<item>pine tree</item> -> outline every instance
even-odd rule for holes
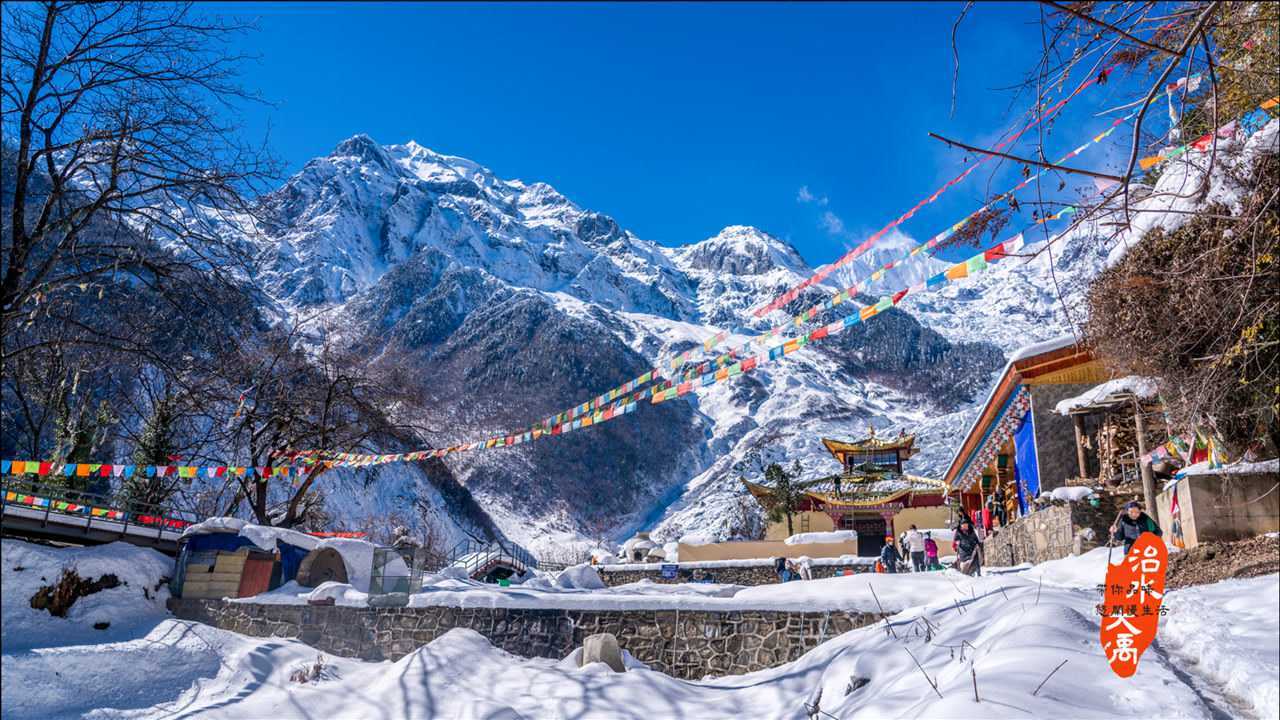
[[[177,402],[172,396],[166,395],[155,402],[150,415],[145,422],[132,458],[137,466],[166,465],[177,450],[176,442]],[[126,481],[122,490],[128,503],[143,503],[153,505],[163,504],[172,493],[173,487],[166,485],[164,478],[147,476],[142,473],[136,473]]]
[[[800,468],[798,460],[793,467],[793,471],[789,473],[776,463],[770,464],[765,471],[765,481],[772,486],[773,502],[769,510],[769,517],[772,522],[779,522],[785,517],[787,524],[788,536],[793,535],[793,515],[798,511],[804,495],[798,486],[794,485],[792,481],[800,476]]]
[[[91,417],[81,408],[73,411],[65,394],[61,400],[56,426],[54,456],[58,462],[70,464],[88,463],[94,460],[100,446],[105,439],[109,428],[115,421],[106,402],[101,400],[95,414]],[[97,495],[108,495],[110,491],[110,479],[95,475],[82,477],[77,474],[66,478],[64,484],[68,490]]]

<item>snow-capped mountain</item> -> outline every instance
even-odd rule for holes
[[[661,244],[636,237],[606,215],[581,208],[545,183],[508,180],[469,160],[434,152],[414,143],[382,146],[359,134],[317,159],[264,199],[269,219],[255,238],[263,265],[258,284],[291,313],[324,318],[325,330],[371,353],[402,358],[421,370],[420,392],[431,409],[425,423],[441,429],[429,441],[440,446],[518,430],[636,376],[724,329],[734,333],[720,349],[740,347],[785,315],[756,320],[750,310],[813,272],[794,247],[759,229],[735,225],[699,242]],[[1007,349],[1060,334],[1065,326],[1053,280],[1075,294],[1105,260],[1105,252],[1082,233],[1028,262],[1009,259],[975,278],[915,297],[863,326],[751,374],[587,430],[512,448],[454,456],[445,462],[507,535],[536,545],[601,533],[621,536],[640,526],[652,527],[664,540],[695,532],[708,537],[731,537],[747,523],[739,477],[758,477],[767,463],[800,461],[809,473],[835,469],[819,438],[862,436],[867,428],[918,431],[923,449],[910,470],[935,475],[944,467]],[[907,252],[915,241],[895,232],[832,279],[831,287],[813,287],[788,309],[798,311],[838,285],[848,285]],[[871,292],[891,292],[935,273],[946,264],[923,254],[890,272]]]

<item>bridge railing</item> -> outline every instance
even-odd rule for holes
[[[153,504],[114,496],[84,492],[61,486],[23,480],[17,477],[6,477],[0,484],[0,508],[18,507],[43,513],[42,525],[48,525],[52,518],[56,523],[58,516],[84,518],[83,532],[87,535],[97,521],[100,531],[119,532],[122,536],[134,528],[133,534],[146,534],[155,529],[157,540],[166,532],[180,532],[202,519],[194,512],[178,509],[168,504]]]
[[[481,541],[465,539],[454,546],[447,555],[447,565],[462,567],[470,576],[497,561],[509,562],[522,572],[539,567],[539,559],[520,544],[505,540]]]

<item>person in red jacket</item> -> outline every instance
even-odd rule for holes
[[[924,549],[926,561],[926,570],[936,570],[941,569],[939,558],[939,549],[936,541],[932,539],[930,532],[926,531],[924,534]]]

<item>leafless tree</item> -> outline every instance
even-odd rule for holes
[[[390,420],[384,408],[413,402],[413,398],[404,397],[385,375],[367,361],[327,340],[309,352],[301,344],[302,325],[274,328],[253,339],[242,339],[217,372],[225,394],[220,407],[225,430],[219,446],[233,449],[253,470],[242,477],[228,478],[235,489],[224,513],[231,514],[245,501],[259,523],[292,526],[300,521],[312,488],[339,453],[373,452],[378,447],[413,442],[418,428]],[[281,465],[304,466],[307,470],[299,477],[265,477],[258,468]],[[310,450],[313,454],[297,457],[298,450]]]
[[[1156,198],[1155,182],[1164,166],[1142,169],[1137,159],[1203,137],[1205,153],[1179,157],[1169,163],[1191,164],[1180,187],[1160,186],[1159,193],[1169,199],[1207,200],[1210,178],[1223,176],[1216,128],[1251,111],[1280,88],[1280,11],[1273,2],[1061,2],[1042,0],[1042,50],[1014,90],[1016,99],[1029,96],[1033,114],[1041,112],[1082,78],[1124,82],[1132,97],[1099,115],[1135,110],[1120,168],[1067,167],[1048,161],[1042,130],[1031,149],[1014,154],[940,138],[959,148],[1005,162],[1049,170],[1035,181],[1035,207],[1041,214],[1057,203],[1047,193],[1064,190],[1073,174],[1112,181],[1112,189],[1096,194],[1087,185],[1072,203],[1079,209],[1068,228],[1052,236],[1046,223],[1035,231],[1046,241],[1037,252],[1053,254],[1055,242],[1085,224],[1107,249],[1132,228],[1134,216],[1144,212],[1183,212],[1190,216],[1184,230],[1148,233],[1136,241],[1123,262],[1104,273],[1089,289],[1088,319],[1058,291],[1065,317],[1116,372],[1157,374],[1174,423],[1182,428],[1212,426],[1236,452],[1259,441],[1277,443],[1276,323],[1272,320],[1276,293],[1274,158],[1265,158],[1230,181],[1246,191],[1237,208],[1209,205],[1192,210],[1166,208],[1168,203],[1136,202]],[[1151,132],[1153,111],[1167,103],[1172,111],[1168,129]],[[1174,77],[1201,76],[1199,92],[1189,82],[1171,86]],[[1016,198],[992,198],[999,207],[1020,211]]]
[[[165,280],[181,265],[222,277],[247,261],[240,249],[222,238],[217,228],[227,212],[247,213],[246,191],[273,175],[277,166],[263,150],[242,143],[231,109],[253,97],[235,84],[240,57],[227,46],[247,25],[198,17],[189,3],[103,2],[5,3],[0,58],[3,64],[2,121],[6,201],[0,275],[0,317],[7,341],[15,322],[39,320],[43,309],[63,292],[84,292],[105,278],[133,275],[146,284]],[[30,348],[23,344],[6,342],[5,361]]]

